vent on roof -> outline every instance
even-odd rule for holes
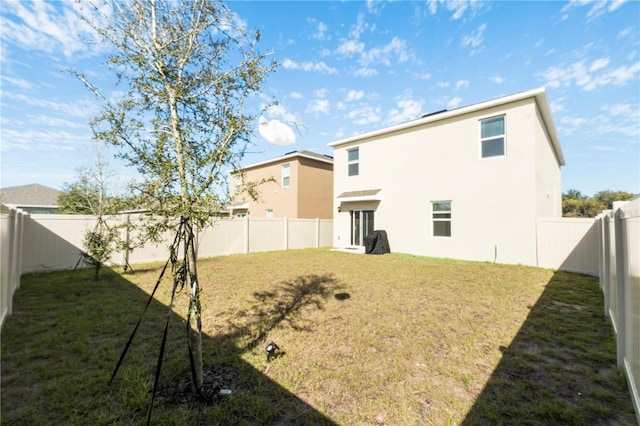
[[[431,113],[428,113],[422,116],[421,118],[425,118],[431,116],[439,114],[447,111],[447,109],[443,109],[443,110],[436,111]]]
[[[284,154],[285,156],[288,155],[299,152],[297,151],[290,151],[292,152],[288,152]]]

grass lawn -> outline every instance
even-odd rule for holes
[[[135,265],[133,275],[106,271],[102,282],[93,282],[89,270],[23,276],[21,288],[15,294],[13,315],[7,319],[1,334],[1,424],[56,424],[65,425],[144,424],[165,321],[169,316],[170,326],[158,396],[153,411],[152,424],[203,424],[478,425],[510,424],[633,425],[637,423],[623,373],[617,369],[614,338],[610,323],[603,316],[603,298],[595,278],[528,267],[424,259],[403,255],[367,256],[318,249],[238,255],[201,260],[198,265],[203,294],[204,355],[208,382],[232,391],[209,404],[193,404],[185,395],[185,374],[189,366],[185,335],[186,293],[180,293],[171,314],[168,309],[171,283],[165,278],[113,383],[108,380],[159,275],[162,265]],[[267,363],[265,345],[273,340],[282,348],[279,356]]]

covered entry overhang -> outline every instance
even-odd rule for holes
[[[339,203],[339,208],[344,203],[367,202],[378,202],[382,200],[382,189],[369,189],[367,190],[349,191],[341,193],[339,196],[335,197]]]

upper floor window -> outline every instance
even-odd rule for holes
[[[241,192],[242,186],[242,176],[240,175],[236,175],[235,178],[235,193],[238,194]]]
[[[481,147],[481,158],[485,158],[505,155],[505,116],[500,116],[483,120],[480,122],[481,126],[481,135],[480,139]]]
[[[438,201],[436,202],[432,202],[432,235],[435,237],[451,237],[451,226],[452,222],[451,207],[451,201]]]
[[[290,166],[289,164],[285,164],[283,165],[282,166],[282,187],[288,187],[290,183]]]
[[[347,154],[348,176],[354,176],[359,175],[359,148],[355,148],[347,150]]]

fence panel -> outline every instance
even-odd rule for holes
[[[306,248],[310,247],[309,243],[311,243],[312,247],[316,247],[317,229],[317,220],[313,219],[288,219],[288,249],[295,249]]]
[[[537,230],[537,246],[538,266],[541,267],[598,276],[598,233],[594,218],[539,218]]]
[[[319,219],[319,247],[331,247],[333,243],[333,220],[329,219]]]
[[[217,221],[212,225],[200,231],[198,237],[199,246],[198,247],[198,257],[211,257],[225,255],[245,253],[246,251],[247,238],[246,231],[247,224],[245,220],[222,219]]]
[[[276,250],[286,250],[286,226],[287,219],[249,219],[249,252],[256,252]]]

